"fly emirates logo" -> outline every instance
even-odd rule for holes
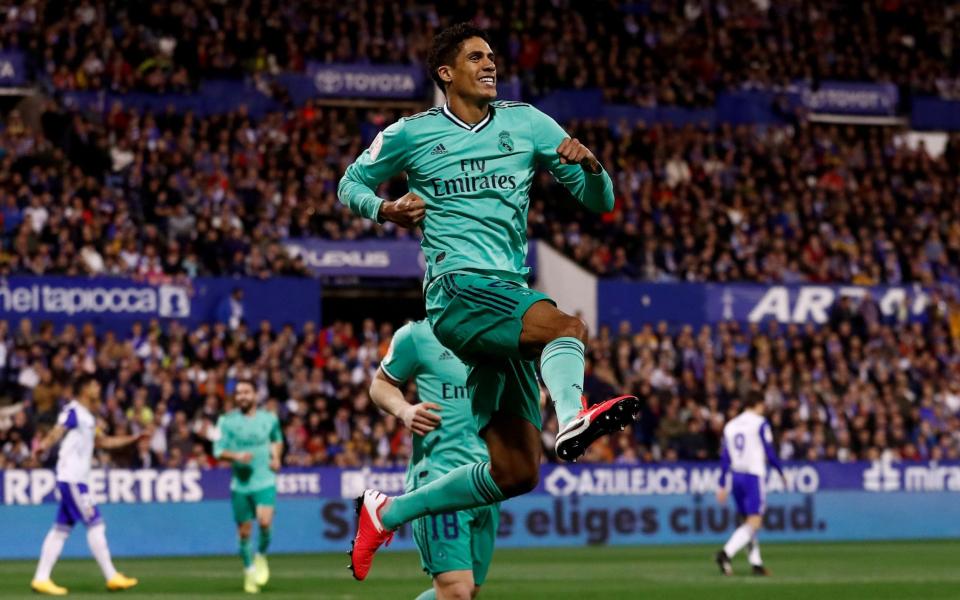
[[[430,182],[435,197],[443,197],[460,194],[477,192],[484,190],[515,190],[517,186],[516,175],[496,174],[492,169],[488,171],[489,161],[485,159],[462,159],[459,163],[461,173],[457,177],[450,179],[433,178]]]

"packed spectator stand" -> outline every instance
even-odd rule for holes
[[[603,3],[562,22],[551,17],[550,2],[398,4],[371,2],[120,3],[82,2],[13,2],[0,25],[0,47],[25,49],[51,93],[37,120],[12,111],[0,127],[0,274],[124,275],[151,281],[178,281],[201,275],[309,276],[304,263],[284,252],[282,239],[309,236],[338,240],[408,236],[408,232],[359,220],[336,202],[336,181],[374,132],[410,110],[283,103],[284,110],[255,118],[243,111],[208,116],[107,106],[99,113],[79,111],[61,101],[59,93],[74,90],[187,92],[208,78],[246,77],[259,82],[279,72],[304,71],[307,60],[420,63],[438,25],[466,17],[496,32],[502,82],[517,81],[534,97],[561,88],[601,88],[607,100],[645,106],[708,106],[723,89],[777,88],[797,79],[866,79],[893,82],[904,92],[955,94],[960,22],[948,2],[720,2],[705,11],[700,2]],[[565,123],[614,173],[617,201],[614,212],[598,217],[584,213],[546,173],[531,188],[529,236],[546,241],[598,276],[660,282],[838,283],[943,286],[922,324],[881,316],[872,302],[839,302],[825,327],[727,323],[711,328],[609,325],[591,343],[586,392],[594,402],[623,389],[648,400],[638,425],[592,448],[585,460],[630,462],[716,459],[720,428],[748,393],[764,393],[783,459],[960,459],[960,300],[948,289],[960,277],[959,137],[951,137],[941,155],[904,142],[897,129],[817,124],[794,115],[782,126],[717,127],[582,121]],[[194,330],[148,322],[124,335],[30,321],[0,323],[3,386],[0,405],[0,468],[37,466],[51,459],[33,451],[70,393],[71,372],[96,369],[104,381],[103,426],[108,432],[151,431],[151,438],[132,453],[100,456],[101,464],[212,468],[209,439],[217,416],[230,408],[233,381],[248,368],[260,374],[260,397],[283,418],[287,465],[401,464],[409,452],[408,431],[373,407],[365,392],[397,324],[367,322],[278,330],[257,323],[211,324]],[[545,400],[544,446],[549,458],[557,425]],[[405,190],[402,178],[383,184],[382,195],[394,198]]]
[[[732,324],[672,331],[663,323],[632,330],[628,324],[603,328],[590,344],[585,392],[595,402],[622,390],[643,396],[648,401],[638,425],[592,447],[585,461],[637,462],[716,459],[723,422],[738,411],[748,393],[764,394],[784,460],[960,459],[960,303],[939,298],[931,307],[927,326],[882,319],[874,306],[843,301],[835,307],[828,327]],[[129,339],[70,326],[58,333],[50,326],[0,322],[0,348],[4,357],[3,394],[21,402],[0,412],[0,467],[37,466],[36,444],[70,394],[68,382],[73,371],[95,369],[104,380],[105,398],[97,414],[105,431],[117,433],[148,431],[153,435],[130,453],[100,456],[105,465],[211,468],[210,440],[217,416],[232,407],[231,393],[237,377],[249,372],[259,373],[258,392],[266,407],[282,416],[286,465],[400,465],[410,452],[409,434],[395,418],[377,412],[366,391],[393,334],[393,325],[366,320],[359,329],[341,321],[324,328],[272,330],[269,325],[205,325],[192,332],[173,324],[166,332],[156,323],[134,328]],[[544,392],[544,447],[550,457],[558,425]],[[406,392],[414,401],[415,385]]]

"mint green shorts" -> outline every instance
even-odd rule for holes
[[[420,553],[422,568],[432,577],[449,571],[472,570],[475,585],[483,584],[489,571],[499,524],[499,503],[462,511],[423,516],[411,523],[415,543]],[[414,488],[425,485],[442,474],[422,472],[416,477]]]
[[[505,412],[528,421],[541,429],[540,393],[535,362],[522,357],[519,345],[523,316],[532,305],[541,301],[554,302],[546,295],[521,284],[493,277],[464,272],[454,272],[439,276],[426,290],[426,313],[437,339],[456,354],[469,368],[467,384],[473,399],[473,410],[479,430],[484,429],[495,413]]]
[[[231,501],[235,523],[239,524],[254,520],[256,516],[256,508],[259,506],[275,506],[276,500],[276,487],[272,486],[251,492],[243,492],[231,491]]]

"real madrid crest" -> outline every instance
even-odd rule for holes
[[[506,153],[514,151],[514,143],[511,137],[509,131],[502,131],[497,135],[499,136],[498,147],[501,152]]]

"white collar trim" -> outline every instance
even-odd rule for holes
[[[457,125],[465,129],[472,131],[478,131],[484,127],[489,122],[492,117],[492,107],[488,111],[487,115],[480,121],[472,125],[468,124],[456,116],[445,102],[442,106],[442,110],[445,115]]]

